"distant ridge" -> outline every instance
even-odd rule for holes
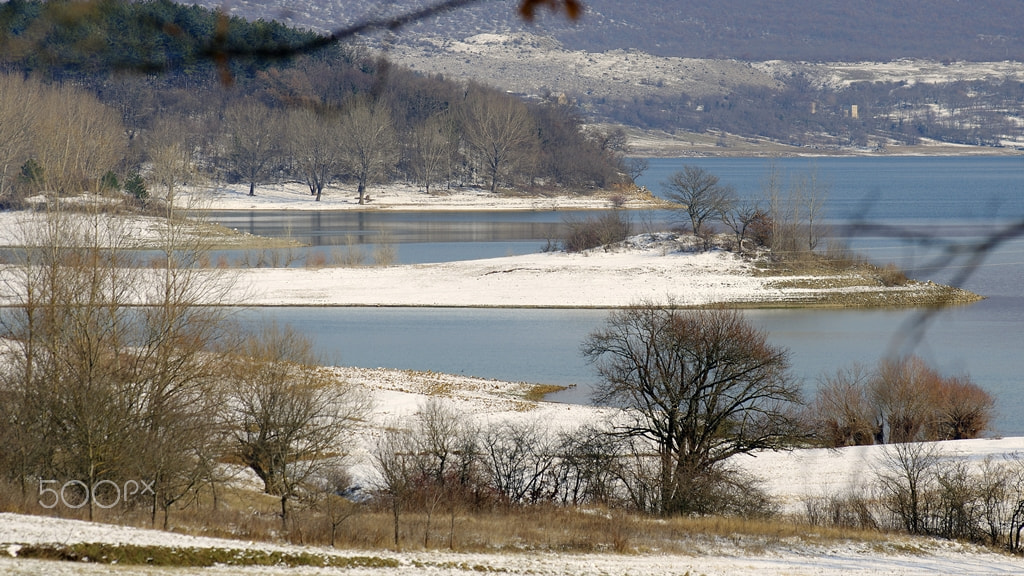
[[[753,60],[830,61],[885,61],[902,58],[979,61],[1024,60],[1024,3],[1020,0],[927,0],[895,2],[891,0],[635,0],[584,0],[587,11],[579,24],[567,23],[563,17],[543,14],[537,24],[529,25],[517,20],[515,0],[487,1],[407,27],[391,40],[403,43],[418,34],[444,34],[458,39],[484,32],[527,30],[556,37],[566,49],[599,52],[616,49],[636,49],[660,56]],[[332,30],[366,18],[425,4],[424,0],[400,1],[383,8],[377,0],[300,0],[288,3],[285,10],[277,0],[237,0],[226,4],[231,14],[251,19],[267,18],[314,30]],[[200,0],[198,4],[216,8],[223,3],[217,0]]]

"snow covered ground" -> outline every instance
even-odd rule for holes
[[[300,548],[219,540],[35,516],[0,514],[0,573],[22,575],[67,574],[331,574],[463,574],[469,571],[498,571],[513,574],[556,575],[639,574],[652,575],[751,575],[758,574],[827,575],[1024,574],[1024,560],[961,544],[932,540],[895,537],[885,543],[778,541],[751,548],[729,540],[695,540],[690,555],[561,554],[554,552],[525,552],[513,554],[395,553],[382,551],[376,555],[397,560],[400,567],[328,569],[214,567],[201,570],[47,562],[17,558],[18,547],[25,544],[95,542],[192,547],[251,547],[259,549],[309,550]],[[772,290],[762,279],[744,274],[746,264],[726,253],[677,252],[666,249],[663,236],[643,239],[635,249],[577,255],[541,254],[455,264],[311,270],[301,269],[240,271],[239,284],[250,305],[306,304],[337,305],[619,306],[647,298],[693,304],[725,298],[754,300],[769,298]],[[457,409],[477,419],[530,418],[572,426],[603,417],[601,408],[528,401],[522,397],[529,385],[431,373],[337,367],[340,376],[367,389],[376,402],[372,422],[382,423],[414,412],[428,396],[438,394]],[[870,478],[882,458],[881,447],[861,447],[835,451],[817,450],[761,454],[742,462],[786,508],[796,510],[805,498],[843,493]],[[203,197],[207,207],[222,209],[348,209],[356,206],[353,199],[332,192],[317,206],[299,186],[258,187],[256,197],[247,197],[242,188],[220,189]],[[1024,452],[1024,437],[943,443],[942,450],[981,459],[986,456],[1001,457]],[[432,207],[435,199],[413,189],[394,187],[372,193],[374,209]],[[463,208],[551,209],[525,207],[534,200],[504,198],[474,192],[459,196]],[[607,207],[604,199],[574,208]],[[565,206],[567,200],[551,199],[552,205]],[[319,550],[315,553],[365,554]]]
[[[368,187],[369,202],[359,204],[354,186],[335,185],[324,190],[320,201],[316,201],[303,183],[281,183],[256,186],[255,196],[248,196],[248,185],[224,185],[206,186],[183,191],[180,201],[196,207],[218,210],[423,210],[541,210],[606,209],[613,206],[613,196],[623,196],[625,208],[641,208],[661,205],[653,199],[598,191],[591,195],[521,195],[504,192],[494,193],[481,188],[465,187],[446,189],[442,186],[434,186],[428,194],[422,187],[404,184],[392,184]]]
[[[17,546],[0,546],[0,573],[13,576],[76,575],[166,575],[199,574],[252,576],[263,575],[331,574],[397,576],[414,575],[451,576],[479,572],[496,572],[513,574],[576,576],[607,575],[680,576],[684,574],[712,576],[749,576],[771,574],[795,576],[969,575],[974,576],[1024,574],[1024,559],[1002,555],[960,544],[916,539],[906,539],[887,546],[876,543],[840,543],[822,546],[782,542],[756,555],[728,540],[709,540],[691,554],[660,555],[566,554],[553,552],[496,554],[433,552],[398,553],[385,551],[372,556],[396,560],[398,568],[306,568],[217,566],[203,569],[184,569],[106,565],[19,559],[10,556],[17,553]],[[366,552],[350,552],[241,543],[70,521],[0,513],[1,542],[12,536],[26,542],[59,542],[160,543],[170,546],[195,547],[250,547],[331,554],[367,556]]]
[[[210,538],[47,517],[0,513],[0,573],[25,576],[114,574],[119,575],[174,575],[198,573],[220,575],[332,574],[371,575],[453,575],[484,571],[514,574],[582,576],[601,575],[805,575],[981,575],[1024,574],[1024,559],[965,544],[896,535],[881,541],[825,541],[813,536],[758,542],[756,538],[686,537],[688,553],[588,554],[529,551],[501,553],[402,552],[328,549]],[[379,424],[414,413],[430,393],[482,422],[505,418],[532,418],[571,427],[603,417],[604,409],[522,400],[522,394],[530,385],[435,373],[377,369],[337,368],[339,375],[371,391],[377,407],[371,422]],[[372,556],[398,562],[394,568],[307,568],[218,566],[204,569],[184,569],[104,565],[33,560],[16,557],[21,546],[45,544],[98,543],[172,547],[238,549],[349,556]],[[881,464],[884,448],[874,446],[832,450],[806,450],[762,454],[746,458],[742,465],[765,480],[765,487],[792,511],[807,497],[845,493],[868,481]],[[986,457],[1001,458],[1024,452],[1024,437],[939,443],[937,447],[945,454],[966,456],[977,462]]]
[[[769,287],[771,279],[752,276],[746,263],[727,252],[679,252],[674,243],[659,244],[658,239],[650,236],[636,239],[643,245],[635,250],[616,252],[595,251],[581,254],[541,253],[481,260],[401,266],[309,269],[249,269],[239,271],[238,288],[247,291],[247,304],[260,305],[454,306],[529,307],[612,307],[628,305],[643,299],[662,301],[672,299],[681,304],[702,304],[718,301],[769,301],[783,299],[787,292]]]

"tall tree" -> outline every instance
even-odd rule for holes
[[[278,114],[268,107],[252,99],[246,99],[229,107],[224,113],[224,128],[227,132],[229,160],[244,180],[249,183],[249,196],[255,195],[255,186],[264,182],[276,166],[283,153],[283,133]]]
[[[357,182],[357,194],[359,203],[363,204],[366,199],[366,188],[386,176],[397,164],[398,142],[388,107],[381,101],[359,100],[345,111],[342,126],[343,137],[340,143],[344,165]]]
[[[320,201],[325,187],[329,186],[340,170],[343,157],[341,143],[345,136],[341,128],[341,123],[336,114],[303,108],[290,111],[287,125],[290,153],[299,177],[305,182],[316,201]]]
[[[727,211],[734,201],[735,193],[731,187],[720,185],[718,177],[698,166],[686,165],[682,171],[675,172],[662,185],[666,190],[666,197],[678,205],[688,216],[694,234],[700,236],[705,223],[709,218]]]
[[[310,341],[293,330],[270,324],[246,340],[240,352],[233,357],[230,365],[231,409],[228,424],[234,436],[238,458],[264,482],[264,491],[280,499],[282,524],[287,529],[288,502],[310,490],[310,482],[347,452],[343,437],[363,414],[368,405],[353,387],[334,378],[330,372],[319,366]]]
[[[413,170],[429,195],[431,185],[443,179],[450,181],[451,175],[448,170],[452,163],[451,159],[457,149],[458,141],[455,120],[450,112],[446,111],[436,114],[414,129],[412,136],[411,157],[411,162]]]
[[[697,491],[711,478],[722,473],[722,464],[733,455],[786,446],[799,428],[794,408],[800,399],[798,386],[788,374],[788,352],[768,344],[763,333],[749,325],[736,310],[683,310],[644,303],[612,313],[603,328],[591,333],[582,347],[586,357],[597,364],[601,379],[594,396],[599,403],[624,407],[629,421],[618,428],[621,434],[649,439],[657,448],[659,475],[659,511],[665,514],[701,511],[699,501],[705,496]]]
[[[92,515],[97,498],[116,502],[120,495],[109,490],[130,480],[150,483],[154,520],[157,506],[165,510],[195,484],[181,481],[204,463],[197,460],[201,447],[209,446],[216,411],[212,343],[223,338],[223,314],[214,305],[230,286],[230,277],[212,277],[196,269],[195,245],[176,242],[190,235],[178,230],[186,226],[182,221],[167,221],[162,241],[163,259],[146,269],[134,266],[136,240],[132,229],[97,205],[79,201],[71,211],[55,199],[47,203],[48,212],[25,214],[23,249],[6,279],[13,304],[0,315],[4,336],[14,345],[8,348],[0,395],[17,406],[17,420],[6,419],[0,426],[16,426],[14,439],[40,444],[36,447],[16,445],[11,450],[20,460],[10,472],[50,478],[73,478],[94,489],[80,496]]]
[[[32,114],[31,139],[28,156],[40,169],[34,179],[41,190],[62,194],[76,194],[84,190],[95,192],[100,190],[103,175],[115,168],[125,153],[127,140],[116,113],[85,91],[69,86],[62,86],[41,91],[37,98],[27,102],[27,106],[47,112],[43,114]]]
[[[525,104],[507,95],[474,86],[468,90],[462,109],[464,117],[463,124],[467,144],[486,174],[490,191],[495,192],[501,178],[508,178],[516,168],[529,164],[536,156],[537,141],[533,121]]]
[[[11,192],[11,185],[16,179],[19,173],[19,169],[27,159],[34,125],[41,110],[38,105],[43,88],[39,82],[25,79],[15,75],[0,75],[0,203],[7,203]]]

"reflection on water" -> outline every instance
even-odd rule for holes
[[[205,214],[210,220],[239,231],[266,237],[293,239],[311,248],[289,250],[296,259],[292,265],[300,265],[308,252],[321,252],[329,260],[336,249],[362,250],[370,262],[375,248],[382,242],[397,246],[397,264],[413,264],[477,259],[536,253],[564,237],[568,222],[594,217],[594,211],[458,212],[372,212],[340,211],[316,212],[274,211],[224,212],[214,211]],[[635,232],[666,230],[676,221],[671,213],[664,211],[627,211]],[[243,250],[226,250],[215,253],[214,259],[222,256],[230,262],[244,261],[247,256]]]
[[[566,228],[566,222],[590,217],[595,213],[586,211],[469,212],[391,212],[334,211],[316,212],[270,211],[230,212],[211,211],[205,214],[209,219],[228,227],[251,234],[278,238],[287,237],[315,246],[345,244],[349,237],[359,244],[378,243],[383,235],[392,244],[421,243],[535,241],[561,238]],[[638,225],[648,223],[654,219],[665,221],[672,217],[664,211],[629,211],[630,218]]]

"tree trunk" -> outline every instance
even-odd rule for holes
[[[249,192],[248,195],[250,196],[254,196],[254,192],[255,184],[254,182],[250,182]]]
[[[394,528],[394,540],[395,548],[398,549],[400,545],[399,540],[400,537],[399,532],[400,504],[397,496],[394,495],[392,503],[393,520]]]
[[[282,529],[282,533],[287,533],[287,496],[281,496],[281,507]]]
[[[450,511],[449,535],[448,542],[449,550],[454,551],[454,543],[455,521],[456,517],[455,508],[453,504]]]

